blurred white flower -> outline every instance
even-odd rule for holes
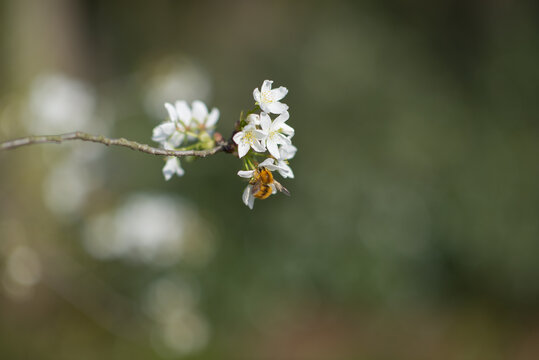
[[[185,263],[198,266],[206,263],[213,252],[213,236],[210,226],[187,204],[179,198],[166,194],[147,194],[143,193],[131,195],[116,209],[99,214],[87,220],[83,230],[84,247],[93,256],[100,259],[112,259],[121,258],[157,266],[170,266],[181,260]]]
[[[197,122],[200,126],[206,129],[212,129],[216,124],[219,118],[220,114],[218,108],[213,108],[211,112],[209,113],[206,105],[202,102],[198,100],[195,100],[192,105],[192,114],[193,120]]]
[[[191,126],[192,118],[192,114],[191,110],[188,105],[187,102],[182,100],[183,101],[176,101],[174,106],[169,103],[165,103],[165,107],[167,110],[169,117],[171,121],[178,124],[180,131],[184,131]]]
[[[14,281],[24,286],[33,286],[41,279],[41,262],[37,253],[31,248],[24,246],[16,246],[10,253],[7,259],[6,266],[6,272]]]
[[[254,89],[253,94],[255,102],[260,106],[261,110],[267,113],[280,114],[287,110],[288,110],[288,105],[284,104],[279,101],[285,97],[288,91],[285,87],[280,87],[276,89],[271,89],[273,81],[269,80],[265,80],[262,85],[260,91],[258,88]]]
[[[93,149],[101,149],[97,147],[91,147],[86,153],[79,151],[73,151],[64,159],[54,165],[43,182],[43,196],[46,206],[56,215],[63,220],[70,220],[78,215],[83,207],[89,194],[99,186],[101,180],[100,173],[95,171],[91,171],[91,164],[98,158],[100,153],[93,154]]]
[[[191,119],[191,112],[186,103],[178,101],[175,106],[169,103],[165,103],[164,105],[168,113],[168,119],[153,129],[152,140],[158,142],[163,143],[168,142],[172,148],[177,147],[182,143],[185,137],[186,127],[189,126]]]
[[[209,326],[206,320],[196,311],[184,311],[180,310],[171,313],[169,318],[161,326],[161,338],[165,346],[171,351],[175,353],[184,355],[194,353],[204,348],[207,344],[209,340]]]
[[[114,212],[101,214],[89,221],[85,228],[84,245],[91,254],[98,258],[106,259],[123,257],[146,263],[153,263],[166,265],[174,263],[179,259],[184,248],[185,222],[186,209],[177,200],[164,196],[144,194],[130,196],[127,201]]]
[[[187,145],[196,140],[210,139],[210,135],[213,131],[219,117],[219,110],[214,107],[209,114],[207,107],[203,102],[197,100],[192,103],[192,110],[185,101],[176,101],[174,105],[166,102],[164,105],[168,113],[168,117],[166,121],[157,126],[153,129],[152,140],[160,143],[161,147],[170,150],[174,150],[178,148],[182,145]],[[169,180],[175,173],[180,177],[184,175],[184,171],[180,164],[179,158],[173,157],[168,157],[165,165],[162,171],[166,180]]]
[[[152,132],[152,140],[156,142],[163,142],[165,141],[175,133],[176,129],[176,124],[170,121],[167,121],[155,127]]]
[[[153,282],[148,289],[146,300],[146,309],[151,318],[155,321],[154,338],[154,345],[158,346],[156,350],[175,355],[183,355],[195,352],[203,348],[209,340],[209,326],[207,322],[197,309],[198,297],[192,286],[182,279],[162,278]]]
[[[183,176],[185,172],[184,171],[180,164],[179,158],[175,157],[167,157],[167,160],[165,166],[164,166],[162,171],[164,176],[167,181],[171,179],[174,174],[175,174],[179,177]]]
[[[42,265],[38,253],[31,248],[23,245],[14,246],[8,253],[7,251],[4,271],[1,278],[1,282],[3,289],[7,295],[16,300],[25,300],[33,294],[32,287],[40,281],[42,274]]]
[[[31,86],[28,106],[29,106],[30,115],[25,119],[27,129],[33,133],[58,133],[76,130],[90,131],[95,129],[96,124],[93,120],[95,116],[96,108],[96,97],[95,92],[90,86],[79,80],[73,78],[61,73],[51,73],[42,75],[36,78]]]
[[[177,129],[180,133],[187,132],[191,130],[195,131],[202,130],[209,130],[213,129],[217,122],[220,114],[218,108],[214,108],[209,113],[206,104],[199,100],[195,100],[190,108],[186,101],[176,101],[174,106],[169,103],[165,103],[165,107],[167,110],[169,116],[168,121],[161,125],[173,123],[175,124]],[[172,134],[173,130],[169,129],[170,125],[168,125],[167,129],[162,131],[165,133]],[[160,140],[154,139],[154,141],[162,141]]]

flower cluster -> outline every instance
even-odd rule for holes
[[[255,198],[264,199],[278,191],[288,194],[287,190],[274,179],[272,172],[277,171],[284,178],[293,178],[294,175],[288,161],[294,157],[297,149],[291,142],[294,135],[294,129],[285,122],[289,119],[288,106],[280,102],[289,91],[284,87],[272,89],[273,81],[265,80],[260,89],[255,89],[253,95],[255,102],[255,108],[242,118],[233,139],[238,148],[238,157],[243,159],[244,170],[238,172],[238,176],[249,179],[249,183],[243,193],[243,201],[252,210]],[[278,115],[272,120],[270,114]]]
[[[249,208],[253,209],[255,199],[265,199],[279,191],[289,196],[289,191],[275,179],[273,173],[277,172],[284,178],[294,178],[294,174],[288,162],[295,156],[297,149],[292,143],[295,130],[286,123],[289,119],[288,106],[280,101],[289,93],[284,86],[272,90],[272,80],[265,80],[260,88],[253,91],[255,107],[247,113],[241,115],[231,139],[226,142],[219,133],[214,133],[215,126],[219,118],[219,109],[213,108],[210,113],[202,101],[194,101],[190,107],[185,101],[177,101],[173,104],[165,103],[168,119],[153,129],[152,140],[160,143],[161,147],[168,150],[218,150],[236,154],[243,162],[243,169],[238,172],[239,176],[249,180],[242,197],[243,201]],[[181,176],[185,173],[177,156],[171,156],[166,158],[163,174],[167,181],[174,175]],[[217,142],[220,147],[215,147]]]
[[[193,102],[191,107],[184,101],[176,101],[175,104],[165,103],[165,107],[168,113],[168,119],[153,129],[152,140],[160,143],[161,147],[170,150],[202,150],[212,148],[215,144],[212,135],[220,114],[218,108],[213,108],[209,113],[207,106],[202,102],[197,100]],[[169,180],[173,175],[182,176],[184,171],[177,157],[167,157],[165,166],[163,168],[163,174],[166,180]]]

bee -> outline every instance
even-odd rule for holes
[[[262,167],[257,169],[249,183],[253,186],[252,193],[255,198],[261,199],[265,199],[271,195],[274,191],[274,189],[284,193],[285,195],[290,196],[290,192],[283,186],[279,182],[275,180],[271,172],[266,167]]]

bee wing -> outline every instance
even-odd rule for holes
[[[261,183],[259,182],[256,183],[252,185],[251,193],[254,194],[258,193],[261,189]]]
[[[277,181],[275,179],[273,182],[277,190],[283,193],[288,196],[290,196],[291,195],[289,191]]]

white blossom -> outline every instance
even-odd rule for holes
[[[280,149],[281,159],[288,160],[294,158],[295,155],[297,151],[297,147],[291,144],[287,144],[280,147]]]
[[[247,124],[253,124],[251,125],[259,126],[260,124],[260,115],[258,114],[249,114],[246,119]]]
[[[294,157],[297,150],[295,146],[291,144],[280,146],[279,150],[280,156],[276,164],[279,174],[284,178],[294,178],[294,173],[289,165],[288,160]]]
[[[168,113],[168,119],[164,122],[153,129],[152,140],[161,143],[168,141],[175,147],[179,146],[183,141],[185,137],[185,122],[189,123],[191,118],[190,111],[185,102],[176,102],[176,107],[169,103],[165,103],[165,107]]]
[[[248,124],[240,131],[236,133],[233,137],[234,142],[238,145],[238,154],[240,158],[246,155],[250,148],[252,148],[257,152],[265,152],[265,147],[263,143],[265,138],[265,134],[261,131],[257,129],[254,124]]]
[[[173,106],[170,102],[164,104],[168,114],[167,120],[153,129],[152,140],[160,143],[161,147],[168,150],[174,150],[179,147],[185,142],[188,143],[192,140],[197,140],[207,133],[209,129],[213,129],[219,118],[219,110],[214,107],[209,114],[206,105],[202,102],[197,100],[192,103],[192,110],[185,101],[176,101]],[[167,161],[163,169],[163,174],[166,180],[169,180],[173,175],[182,176],[184,171],[178,158],[174,157],[167,157]]]
[[[192,121],[192,117],[191,110],[188,105],[185,101],[176,101],[174,106],[169,103],[165,103],[165,107],[169,115],[170,122],[171,121],[178,125],[178,130],[184,131],[190,127]]]
[[[204,128],[213,128],[217,122],[219,118],[220,113],[217,108],[213,108],[211,112],[208,113],[207,106],[201,101],[197,100],[192,103],[192,119],[200,126]]]
[[[289,138],[288,138],[281,133],[283,125],[286,125],[285,122],[289,117],[289,113],[286,111],[281,114],[273,121],[271,119],[269,115],[264,112],[260,114],[260,125],[265,136],[265,143],[266,147],[272,156],[273,156],[279,160],[280,156],[278,145],[286,145],[291,143]]]
[[[287,88],[283,87],[282,86],[276,89],[271,89],[273,81],[269,80],[265,80],[262,85],[260,91],[258,88],[254,89],[253,94],[255,100],[262,110],[267,113],[280,114],[288,110],[288,106],[284,104],[279,101],[285,97],[288,91]]]
[[[158,142],[163,142],[167,140],[176,130],[176,126],[177,125],[172,122],[165,122],[153,128],[152,140]]]
[[[167,181],[175,174],[179,177],[183,176],[185,172],[181,166],[179,159],[176,157],[167,157],[167,160],[165,165],[162,170],[164,176]]]

